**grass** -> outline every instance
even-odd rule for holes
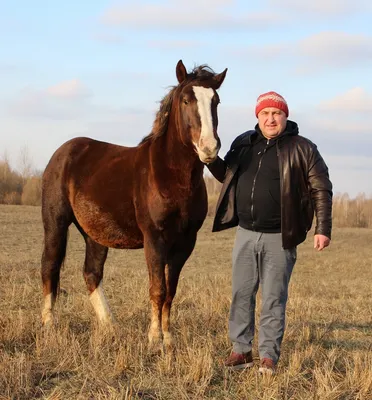
[[[40,316],[42,301],[40,270],[40,258],[43,241],[39,207],[0,206],[0,399],[263,399],[372,399],[372,302],[371,291],[372,229],[335,229],[331,247],[320,254],[313,250],[311,237],[298,248],[298,259],[292,278],[287,313],[287,328],[277,375],[272,378],[260,378],[256,369],[240,372],[228,372],[220,365],[231,349],[227,331],[227,324],[230,298],[231,254],[234,238],[234,229],[215,234],[210,233],[212,220],[208,218],[201,230],[195,250],[182,272],[173,310],[173,325],[177,346],[174,354],[155,355],[147,350],[147,331],[149,324],[148,279],[142,250],[110,250],[105,270],[104,288],[117,322],[113,332],[102,332],[97,326],[82,275],[84,255],[83,241],[75,229],[71,229],[66,263],[61,275],[61,286],[64,290],[56,306],[56,328],[48,330],[41,329]]]

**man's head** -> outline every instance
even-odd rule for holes
[[[289,113],[287,104],[284,98],[276,92],[269,92],[262,94],[258,97],[255,111],[259,126],[263,135],[269,139],[274,138],[282,133],[285,129]]]

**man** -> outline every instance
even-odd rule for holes
[[[235,369],[253,367],[252,344],[254,338],[256,294],[260,283],[262,291],[262,302],[258,346],[260,361],[259,372],[273,374],[280,355],[280,351],[285,325],[285,314],[289,282],[296,259],[296,246],[304,241],[311,227],[315,209],[316,220],[314,248],[320,251],[329,245],[331,239],[332,217],[332,186],[328,174],[328,169],[314,143],[299,135],[298,124],[287,119],[289,114],[287,103],[282,96],[274,92],[267,92],[258,97],[255,111],[258,123],[253,131],[247,131],[235,139],[224,160],[220,158],[207,166],[217,180],[223,182],[212,231],[218,231],[238,225],[233,254],[232,297],[229,322],[229,336],[233,343],[232,353],[225,362],[225,366]]]

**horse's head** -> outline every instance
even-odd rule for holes
[[[180,59],[176,67],[176,73],[179,84],[178,102],[179,118],[178,117],[182,139],[186,143],[191,143],[194,147],[200,159],[203,163],[211,163],[216,159],[220,148],[220,140],[217,133],[218,120],[217,109],[220,100],[217,91],[225,79],[227,68],[221,74],[216,74],[209,68],[205,66],[198,67],[188,74],[184,65]]]

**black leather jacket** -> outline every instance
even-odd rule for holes
[[[311,228],[315,209],[316,219],[315,234],[321,234],[331,238],[332,220],[332,185],[329,179],[328,169],[315,144],[298,134],[298,128],[295,122],[287,121],[287,128],[291,133],[277,139],[276,144],[279,164],[281,193],[281,224],[283,247],[285,249],[293,248],[305,240],[307,233]],[[212,231],[220,231],[238,225],[235,194],[240,158],[247,147],[251,146],[252,135],[256,135],[257,131],[248,131],[237,137],[232,144],[223,161],[219,156],[212,164],[207,165],[213,176],[223,184],[217,205]]]

